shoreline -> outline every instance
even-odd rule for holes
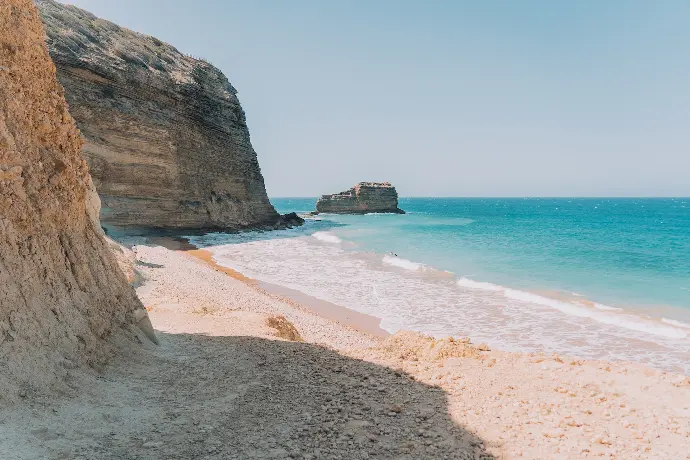
[[[218,264],[213,258],[213,253],[206,249],[199,249],[185,237],[167,235],[152,238],[148,240],[172,250],[182,250],[218,270],[249,285],[260,292],[289,303],[297,308],[301,308],[325,318],[379,338],[384,338],[392,335],[380,327],[382,318],[323,300],[300,291],[279,284],[267,282],[251,278],[233,269]],[[485,285],[495,289],[502,289],[509,293],[515,292],[535,297],[527,300],[536,302],[541,308],[545,306],[570,316],[582,316],[582,313],[574,314],[563,312],[562,307],[583,309],[585,316],[596,315],[595,321],[597,325],[633,318],[639,322],[634,324],[633,330],[639,327],[649,327],[659,329],[677,329],[682,332],[687,332],[684,324],[677,325],[667,321],[607,307],[579,296],[569,296],[565,293],[550,291],[518,291],[510,288],[460,278],[461,281],[470,282],[468,289],[478,288],[487,291]],[[690,371],[681,363],[667,362],[673,354],[653,360],[654,356],[638,358],[627,356],[610,356],[605,352],[580,354],[567,349],[553,349],[556,353],[579,360],[597,360],[622,363],[639,364],[674,373],[690,375]],[[487,342],[501,350],[509,349],[517,352],[536,353],[550,349],[548,345],[541,342],[534,342],[529,347],[521,349],[510,348],[500,343],[492,343],[492,338],[481,332],[472,338],[483,342]],[[658,355],[662,352],[663,344],[655,341],[644,341],[637,338],[630,338],[640,350]],[[448,335],[465,335],[469,332],[460,330],[449,334],[437,334],[436,338]],[[571,342],[577,347],[587,342]],[[630,328],[623,325],[624,330]],[[554,301],[559,304],[554,306]]]
[[[125,433],[115,444],[143,458],[168,458],[179,454],[181,446],[230,446],[228,452],[253,452],[246,458],[286,458],[289,451],[299,458],[387,458],[493,458],[497,459],[588,458],[685,458],[690,437],[690,378],[640,364],[576,359],[550,353],[516,353],[474,344],[469,338],[435,339],[416,332],[402,331],[381,339],[320,315],[314,311],[213,266],[182,239],[165,241],[137,241],[128,258],[144,282],[135,292],[147,310],[161,345],[135,349],[124,343],[123,354],[105,369],[105,379],[86,374],[76,399],[56,400],[51,411],[16,413],[12,422],[3,424],[13,441],[4,452],[49,447],[51,453],[26,458],[57,458],[56,452],[74,452],[74,438],[59,433],[45,443],[36,443],[36,432],[49,433],[66,424],[98,446],[113,442],[112,433]],[[281,334],[281,324],[299,335]]]
[[[160,237],[147,238],[153,243],[174,251],[182,251],[202,261],[214,269],[246,284],[259,292],[290,304],[294,307],[303,309],[329,320],[334,321],[342,325],[371,336],[381,339],[392,335],[380,327],[381,318],[363,313],[311,296],[300,291],[276,284],[250,278],[235,270],[218,264],[210,251],[198,248],[183,237]]]

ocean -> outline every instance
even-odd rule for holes
[[[466,336],[504,350],[553,352],[581,358],[634,361],[665,369],[690,373],[690,199],[537,198],[402,198],[399,205],[408,214],[321,215],[295,230],[190,236],[191,242],[212,251],[217,262],[260,280],[289,287],[318,298],[381,318],[381,326],[391,333],[403,328],[438,336]],[[273,198],[279,213],[313,211],[316,198]]]

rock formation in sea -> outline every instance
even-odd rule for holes
[[[36,0],[46,27],[49,51],[57,67],[58,80],[64,86],[71,113],[86,140],[83,152],[102,202],[101,221],[112,226],[181,229],[220,229],[271,228],[295,225],[280,217],[269,201],[256,154],[252,146],[244,112],[237,97],[235,89],[221,71],[206,61],[183,54],[174,47],[153,37],[137,33],[95,16],[87,11],[48,0]]]
[[[398,195],[396,189],[388,182],[360,182],[349,190],[334,194],[324,195],[317,201],[316,208],[317,213],[361,214],[368,213],[392,213],[405,214],[398,206]]]
[[[115,344],[133,344],[138,333],[133,326],[136,322],[155,340],[146,312],[108,249],[99,223],[88,168],[80,153],[83,142],[68,109],[44,40],[44,29],[32,0],[1,0],[0,6],[0,163],[0,404],[47,391],[63,391],[75,369],[83,365],[98,366],[111,354]]]

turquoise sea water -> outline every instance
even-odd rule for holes
[[[399,205],[410,213],[401,217],[393,215],[363,216],[329,216],[325,218],[349,226],[333,231],[368,248],[383,252],[392,251],[400,256],[475,279],[522,289],[573,292],[613,305],[626,306],[648,306],[667,305],[690,309],[690,199],[484,199],[406,198]],[[314,199],[273,199],[274,205],[281,211],[314,209]]]
[[[690,199],[570,199],[552,198],[508,199],[402,198],[399,205],[409,213],[405,215],[374,214],[361,216],[322,215],[299,230],[258,234],[228,235],[216,234],[196,238],[197,243],[211,246],[217,260],[257,278],[286,285],[318,297],[383,318],[382,327],[393,331],[403,327],[437,335],[466,334],[510,350],[557,352],[591,358],[636,360],[671,369],[690,370]],[[299,198],[271,199],[279,212],[306,212],[314,209],[315,199]]]

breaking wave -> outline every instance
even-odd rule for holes
[[[343,241],[337,236],[330,232],[323,231],[319,231],[312,234],[312,238],[313,237],[320,241],[330,243],[337,244]]]
[[[687,337],[687,333],[674,327],[668,327],[657,321],[630,314],[616,314],[612,312],[622,312],[623,309],[593,302],[583,301],[570,302],[552,298],[528,292],[504,287],[490,283],[474,281],[466,278],[462,278],[457,281],[458,285],[467,288],[495,292],[501,292],[505,298],[516,300],[528,304],[536,304],[550,307],[570,316],[588,318],[604,324],[616,326],[635,331],[675,339],[681,339]],[[682,323],[672,320],[666,320],[662,319],[661,322],[678,326]]]
[[[690,329],[690,324],[675,320],[666,318],[661,318],[661,322],[668,324],[678,327],[686,329]]]
[[[417,271],[425,269],[425,265],[418,263],[413,262],[409,260],[399,257],[395,256],[385,255],[382,260],[384,264],[412,271]]]
[[[393,255],[361,251],[334,232],[321,230],[288,238],[272,233],[251,238],[247,235],[226,235],[225,239],[218,237],[207,242],[217,245],[208,247],[219,264],[228,266],[250,277],[288,287],[330,302],[381,318],[381,326],[391,333],[401,329],[414,330],[433,335],[469,335],[474,339],[508,351],[547,351],[594,359],[615,359],[641,361],[666,369],[681,368],[690,373],[690,324],[668,318],[650,318],[636,311],[594,302],[567,292],[544,295],[454,275],[424,264]]]

